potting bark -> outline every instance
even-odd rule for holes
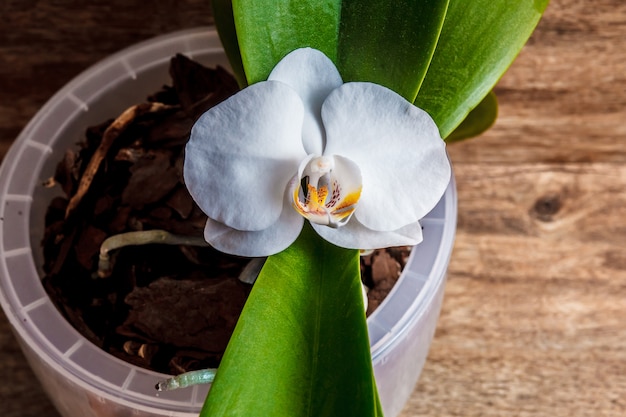
[[[56,174],[45,186],[59,186],[66,195],[54,199],[48,208],[44,240],[44,286],[57,307],[74,327],[99,347],[124,360],[160,372],[176,374],[190,370],[217,366],[251,287],[236,279],[249,259],[226,255],[208,247],[154,244],[121,248],[113,254],[113,273],[107,278],[97,278],[98,256],[102,242],[108,237],[130,231],[160,229],[184,236],[202,236],[206,216],[195,204],[185,188],[182,177],[183,152],[193,123],[203,112],[236,92],[238,88],[234,78],[222,68],[209,69],[181,55],[171,59],[170,72],[173,85],[164,87],[117,118],[89,128],[76,150],[68,150],[58,165]],[[363,282],[370,288],[368,315],[378,306],[395,283],[408,256],[409,248],[394,248],[375,252],[361,259]]]

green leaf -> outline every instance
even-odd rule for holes
[[[432,61],[414,104],[427,111],[439,126],[442,137],[446,137],[459,125],[469,112],[473,108],[483,99],[510,65],[531,34],[548,4],[548,0],[451,0],[448,9],[443,28]]]
[[[496,121],[498,113],[498,106],[496,94],[492,90],[468,115],[462,123],[445,139],[447,143],[457,142],[466,139],[478,136],[490,128]]]
[[[312,47],[321,51],[335,62],[336,56],[341,0],[327,0],[323,2],[316,0],[233,0],[233,9],[236,30],[246,75],[250,84],[265,80],[273,68],[287,53],[302,47]]]
[[[283,252],[269,257],[252,290],[221,363],[201,415],[207,417],[231,416],[350,417],[381,416],[373,374],[360,279],[358,251],[339,248],[323,240],[307,225],[296,242]]]
[[[448,0],[398,0],[394,1],[384,0],[343,0],[338,49],[337,64],[344,81],[369,81],[388,87],[412,102],[415,98],[429,65],[439,37],[448,5]]]
[[[216,26],[220,39],[230,63],[235,77],[240,87],[244,88],[247,84],[240,52],[238,42],[235,26],[231,0],[212,0],[212,10]]]

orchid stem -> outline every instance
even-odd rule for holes
[[[202,238],[204,237],[176,235],[164,230],[149,230],[145,231],[136,231],[123,233],[109,237],[102,243],[100,251],[97,276],[100,278],[105,278],[111,275],[112,269],[112,264],[110,254],[111,251],[127,246],[134,246],[150,244],[160,244],[179,245],[200,246],[205,247],[210,245]]]

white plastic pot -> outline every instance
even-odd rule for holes
[[[81,139],[87,127],[114,117],[131,105],[144,101],[145,97],[169,81],[168,70],[169,60],[175,53],[182,53],[206,65],[228,65],[216,31],[208,27],[169,34],[135,45],[98,63],[77,77],[57,93],[37,114],[20,135],[6,156],[0,170],[0,302],[28,361],[46,391],[62,415],[68,417],[113,416],[197,416],[208,390],[207,385],[157,394],[154,384],[166,376],[123,362],[93,345],[68,324],[49,299],[41,284],[42,250],[40,246],[44,228],[44,215],[50,201],[57,193],[40,185],[51,176],[65,151]],[[453,180],[440,203],[423,221],[424,242],[415,248],[401,278],[387,298],[368,320],[374,368],[385,416],[395,417],[402,409],[414,387],[425,361],[441,306],[447,266],[452,249],[456,225],[456,192]]]

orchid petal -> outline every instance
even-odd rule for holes
[[[366,228],[378,231],[394,231],[415,223],[432,209],[439,200],[449,182],[451,171],[444,144],[436,125],[427,113],[411,104],[395,92],[376,84],[356,82],[344,84],[332,92],[324,103],[322,109],[322,119],[326,128],[327,142],[324,155],[345,155],[359,165],[363,180],[363,190],[354,216]]]
[[[302,127],[302,140],[307,154],[314,154],[321,155],[324,147],[325,135],[321,119],[321,108],[324,101],[331,91],[340,86],[343,82],[339,73],[332,61],[320,51],[312,48],[302,48],[294,51],[285,56],[275,67],[270,74],[268,79],[282,82],[290,86],[300,95],[305,107],[305,115]]]
[[[291,208],[289,200],[284,198],[284,207],[278,220],[267,228],[259,231],[242,231],[231,228],[219,222],[209,219],[205,225],[204,236],[206,241],[219,251],[234,255],[248,257],[259,257],[268,256],[279,252],[290,246],[298,238],[304,223],[304,218]]]
[[[312,227],[321,237],[337,246],[353,249],[370,250],[389,247],[400,246],[411,246],[419,244],[423,238],[421,225],[417,222],[406,225],[396,230],[383,232],[370,229],[361,224],[357,218],[352,218],[345,226],[335,229],[312,223]]]
[[[306,156],[300,138],[304,110],[300,98],[290,87],[278,82],[263,82],[250,86],[203,114],[193,127],[185,152],[184,180],[193,198],[209,218],[237,230],[261,231],[276,223],[283,210],[283,195],[289,181],[296,171],[301,160]]]

